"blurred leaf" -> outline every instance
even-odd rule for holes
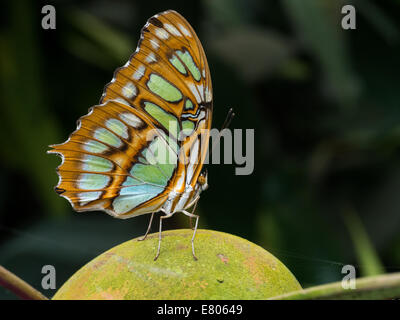
[[[368,0],[363,0],[361,1],[355,1],[356,9],[358,9],[361,13],[375,28],[388,43],[393,43],[398,41],[399,35],[398,27],[395,24],[377,5],[372,2]]]
[[[395,299],[400,297],[400,273],[394,273],[379,276],[362,278],[356,279],[356,289],[344,289],[342,286],[342,282],[338,282],[309,288],[302,290],[271,298],[273,300],[313,300],[317,299],[332,300],[378,300]]]
[[[310,51],[317,58],[325,76],[327,77],[328,91],[332,97],[336,99],[343,107],[349,108],[354,106],[358,99],[360,92],[360,85],[356,75],[352,69],[350,60],[345,42],[343,29],[341,27],[341,1],[335,1],[305,0],[303,1],[291,0],[284,0],[283,4],[289,17],[292,21],[306,49]]]
[[[252,9],[252,5],[254,1],[249,0],[245,1],[235,0],[204,0],[203,2],[209,17],[218,24],[228,27],[238,26],[243,24],[250,20]]]
[[[308,64],[295,57],[288,57],[288,58],[284,60],[281,64],[277,66],[279,75],[286,80],[298,80],[296,81],[307,79],[311,74]]]
[[[2,47],[9,47],[1,55],[1,65],[8,65],[0,75],[2,94],[2,102],[1,115],[4,123],[0,128],[2,139],[8,140],[1,149],[2,160],[11,167],[20,171],[32,179],[35,190],[52,215],[60,214],[66,205],[54,195],[49,177],[55,177],[54,170],[56,166],[56,159],[47,155],[46,150],[48,145],[55,142],[59,136],[59,131],[56,120],[46,104],[45,91],[41,70],[42,61],[39,47],[37,30],[45,31],[38,28],[32,28],[32,24],[41,22],[35,20],[35,15],[30,1],[18,1],[12,3],[11,8],[12,23],[2,38]],[[25,186],[21,186],[22,193]]]
[[[243,27],[242,28],[226,30],[223,36],[211,36],[206,40],[211,50],[221,58],[225,63],[234,67],[239,75],[249,82],[257,81],[269,75],[277,69],[281,63],[287,59],[293,53],[293,48],[289,40],[278,34],[270,31],[257,28]]]
[[[44,219],[30,225],[21,230],[0,225],[0,234],[10,235],[8,241],[0,246],[0,264],[17,274],[38,290],[43,292],[46,296],[52,296],[56,290],[48,290],[44,292],[40,285],[43,275],[41,271],[42,267],[49,264],[55,266],[57,273],[57,289],[74,273],[81,267],[99,254],[120,243],[144,234],[150,217],[146,215],[127,220],[115,219],[103,213],[70,213],[67,217]],[[0,300],[8,297],[13,298],[0,287]],[[157,230],[154,224],[152,230]]]
[[[274,212],[269,212],[268,210],[260,211],[257,217],[257,231],[259,235],[260,240],[259,238],[258,242],[261,242],[263,246],[270,248],[278,248],[284,242],[283,235],[284,231],[280,226],[277,218],[274,214]]]
[[[279,168],[273,167],[264,184],[263,203],[264,210],[260,211],[257,227],[259,234],[258,243],[275,255],[288,266],[289,270],[296,270],[295,275],[304,288],[323,282],[337,281],[341,276],[342,262],[337,260],[346,260],[346,255],[340,246],[340,239],[332,225],[332,221],[319,210],[317,201],[311,187],[307,184],[306,175],[293,165],[286,164],[286,172]],[[330,257],[334,257],[335,261]]]
[[[81,59],[87,63],[110,72],[115,65],[116,61],[113,59],[102,50],[100,49],[98,44],[94,43],[88,39],[77,34],[69,34],[65,40],[65,48],[73,55]]]
[[[133,42],[128,37],[89,13],[77,9],[69,11],[68,18],[72,25],[88,39],[86,42],[84,37],[77,35],[70,35],[70,39],[67,43],[72,46],[71,51],[80,57],[84,57],[87,61],[104,68],[104,62],[108,60],[114,63],[119,63],[128,59],[133,52],[135,47]],[[92,61],[92,56],[95,58]]]
[[[370,241],[366,231],[363,226],[361,221],[354,210],[348,209],[344,214],[344,218],[347,228],[352,240],[355,251],[357,255],[360,266],[361,272],[364,276],[369,276],[381,274],[385,272],[383,267],[377,254],[371,242]]]
[[[400,221],[400,200],[399,196],[400,184],[400,169],[395,165],[399,162],[393,159],[394,164],[385,163],[387,167],[385,171],[381,176],[380,182],[372,184],[372,190],[371,195],[365,200],[360,208],[364,214],[363,216],[363,220],[368,230],[374,230],[371,234],[371,238],[374,242],[375,246],[381,248],[387,248],[390,241],[399,235]]]

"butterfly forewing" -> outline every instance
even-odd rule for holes
[[[193,29],[183,17],[174,11],[166,11],[149,19],[143,29],[137,50],[122,68],[117,69],[111,82],[106,86],[100,101],[101,105],[93,107],[87,115],[81,118],[77,129],[65,143],[54,146],[50,153],[56,153],[62,156],[63,161],[58,170],[60,178],[56,191],[69,200],[77,211],[96,210],[103,210],[114,216],[122,218],[157,211],[162,207],[171,191],[183,193],[188,185],[194,188],[202,167],[208,145],[208,130],[211,125],[212,103],[212,91],[210,74],[204,51]],[[160,159],[157,154],[161,150],[165,157]]]

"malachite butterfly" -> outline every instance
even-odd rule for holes
[[[115,217],[124,219],[144,214],[151,213],[150,223],[143,240],[150,229],[154,213],[160,211],[166,214],[160,217],[159,244],[155,260],[160,252],[162,221],[179,211],[196,220],[192,241],[193,256],[196,260],[193,243],[199,218],[194,212],[200,193],[207,188],[207,174],[202,169],[208,147],[212,115],[212,84],[207,60],[201,44],[191,25],[177,12],[168,10],[150,18],[143,28],[137,49],[124,66],[116,70],[110,83],[106,85],[99,104],[89,109],[89,113],[79,119],[77,128],[64,143],[52,146],[48,152],[60,155],[63,163],[56,169],[60,179],[55,191],[68,200],[76,211],[101,210]],[[192,212],[186,211],[192,207]]]

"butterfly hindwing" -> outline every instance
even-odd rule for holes
[[[162,196],[166,189],[175,169],[178,149],[177,145],[168,140],[168,136],[159,130],[138,111],[115,101],[109,101],[103,105],[93,107],[90,112],[79,120],[78,128],[64,144],[54,145],[50,153],[56,153],[62,155],[63,161],[58,170],[60,178],[56,191],[69,200],[77,211],[84,211],[98,209],[103,209],[115,216],[123,215],[151,199]],[[154,150],[159,152],[165,149],[165,154],[172,159],[167,165],[154,154]],[[129,205],[125,202],[129,196]]]

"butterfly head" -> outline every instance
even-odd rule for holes
[[[197,182],[203,192],[205,190],[208,188],[208,173],[206,169],[204,169],[200,174],[198,178]]]

